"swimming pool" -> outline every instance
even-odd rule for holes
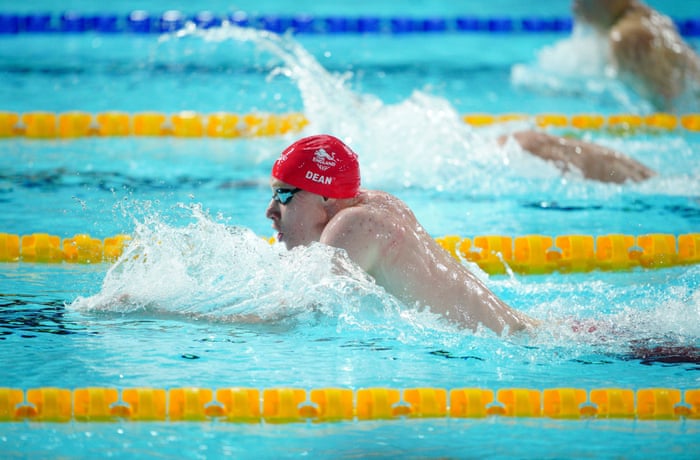
[[[263,211],[269,199],[268,172],[279,151],[301,133],[277,136],[224,137],[118,136],[36,139],[22,134],[0,140],[2,232],[18,235],[48,233],[65,238],[85,232],[101,240],[120,234],[130,234],[132,243],[119,261],[94,264],[13,262],[0,264],[2,285],[0,386],[25,390],[45,388],[179,389],[345,389],[357,396],[364,389],[526,389],[579,388],[585,390],[667,388],[685,391],[700,387],[697,355],[681,356],[684,349],[700,345],[700,264],[575,273],[491,275],[472,267],[505,302],[551,324],[532,337],[498,338],[484,331],[475,335],[454,329],[433,316],[403,308],[367,278],[329,275],[329,251],[316,247],[291,253],[262,239],[272,233]],[[87,113],[174,114],[190,110],[202,119],[211,113],[302,113],[310,130],[332,132],[348,139],[360,155],[364,186],[388,190],[407,202],[432,236],[476,236],[694,234],[700,230],[700,168],[696,159],[700,136],[690,129],[558,129],[622,150],[660,172],[658,177],[641,184],[605,185],[567,175],[512,148],[498,149],[494,136],[534,122],[520,119],[478,127],[464,123],[461,114],[563,114],[569,121],[576,115],[652,114],[652,108],[624,88],[595,72],[585,75],[551,72],[551,62],[573,67],[566,33],[434,33],[306,34],[285,38],[249,30],[213,30],[173,37],[156,34],[30,33],[2,36],[2,110],[14,113],[81,111]],[[645,420],[629,415],[619,418],[560,419],[549,417],[438,417],[283,423],[252,417],[254,423],[145,421],[0,422],[0,444],[9,456],[215,457],[226,455],[269,458],[305,456],[603,457],[672,455],[691,458],[698,449],[698,422],[692,419]],[[397,7],[393,1],[350,5],[300,5],[313,15],[452,17],[465,13],[450,2]],[[541,6],[495,1],[466,8],[482,17],[568,16],[568,2],[541,2]],[[188,5],[134,2],[113,11],[189,9]],[[240,5],[251,13],[291,14],[288,4]],[[600,329],[592,334],[571,333],[572,320],[595,321]],[[678,17],[698,16],[691,1],[668,13]],[[258,312],[268,321],[248,325],[234,316]],[[94,13],[88,3],[74,2],[65,8]],[[228,14],[230,6],[211,2],[206,8]],[[37,3],[29,11],[65,11]]]

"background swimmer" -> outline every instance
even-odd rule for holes
[[[576,22],[589,26],[607,42],[609,51],[609,61],[618,76],[655,105],[657,109],[670,110],[678,103],[678,99],[692,93],[692,100],[697,101],[697,93],[700,89],[700,58],[680,36],[672,20],[637,0],[574,0],[572,6]]]

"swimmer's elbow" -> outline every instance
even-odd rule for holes
[[[542,324],[542,322],[533,318],[523,315],[518,318],[518,321],[511,325],[507,329],[507,335],[509,336],[522,333],[532,333],[536,331]]]
[[[544,133],[536,131],[519,131],[512,134],[513,137],[522,149],[531,153],[538,154],[545,148],[556,143],[554,136]]]

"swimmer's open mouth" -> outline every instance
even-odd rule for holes
[[[283,233],[279,232],[278,231],[276,238],[278,242],[281,242],[283,239]]]

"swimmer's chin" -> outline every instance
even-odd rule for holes
[[[284,235],[282,232],[278,232],[276,236],[276,239],[278,243],[280,243],[284,244],[284,245],[287,250],[291,250],[294,246],[284,239]]]

